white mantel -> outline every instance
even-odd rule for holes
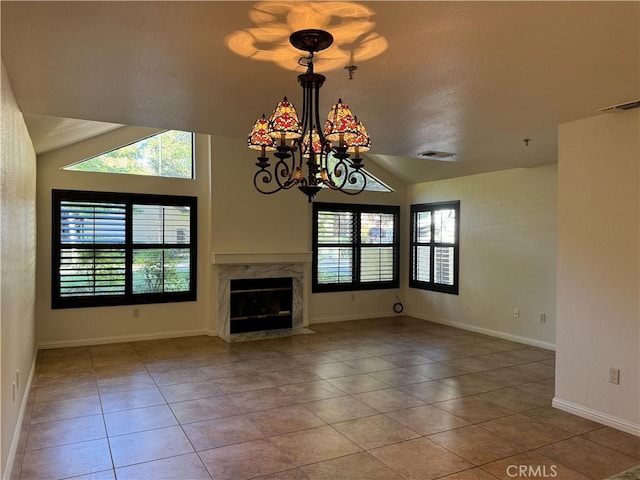
[[[298,264],[311,263],[312,257],[312,252],[273,252],[269,253],[263,252],[259,253],[237,252],[213,252],[211,255],[211,263],[214,265],[246,265],[269,264]]]

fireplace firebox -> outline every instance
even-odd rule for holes
[[[256,278],[230,279],[230,334],[238,333],[277,329],[292,328],[293,280],[290,276],[280,278]]]

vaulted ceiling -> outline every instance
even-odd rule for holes
[[[321,93],[322,111],[341,97],[367,126],[374,144],[369,157],[408,183],[549,163],[557,161],[557,125],[596,114],[600,108],[640,98],[640,2],[383,2],[215,2],[1,1],[1,56],[33,137],[40,150],[54,148],[82,135],[82,128],[93,128],[88,135],[123,124],[187,130],[236,138],[243,143],[256,117],[269,112],[284,95],[301,105],[297,58],[305,54],[288,46],[288,35],[299,28],[322,28],[332,32],[336,40],[332,47],[317,54],[316,71],[328,76]],[[435,161],[419,156],[428,149],[455,153],[452,161]],[[358,65],[352,80],[343,66]]]

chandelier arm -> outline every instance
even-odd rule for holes
[[[253,179],[254,186],[260,193],[265,194],[272,194],[282,190],[281,186],[272,190],[268,190],[261,188],[261,184],[268,184],[272,183],[273,179],[273,175],[271,171],[265,168],[256,172]],[[258,180],[261,179],[261,182]]]
[[[328,181],[324,183],[330,188],[334,190],[342,190],[351,174],[349,171],[349,166],[345,160],[341,158],[339,158],[337,163],[335,164],[333,168],[329,168],[328,160],[329,156],[327,154],[326,159],[326,169]],[[334,179],[340,179],[339,183]]]
[[[335,186],[327,185],[330,189],[337,190],[348,195],[356,195],[362,192],[366,188],[367,182],[367,177],[359,170],[354,169],[345,175],[343,180],[339,186]],[[353,189],[349,190],[344,188],[347,182],[352,185],[354,185],[358,182],[357,177],[360,176],[362,180],[362,186],[357,189]]]
[[[288,189],[295,185],[297,182],[295,178],[296,164],[295,157],[292,155],[287,155],[287,157],[279,159],[274,166],[275,180],[280,189]],[[286,161],[291,157],[291,165]],[[287,178],[284,182],[280,178]]]
[[[255,187],[260,193],[267,194],[271,194],[291,188],[299,182],[295,177],[296,167],[295,157],[289,153],[289,147],[278,147],[278,151],[274,155],[279,159],[273,166],[269,164],[266,157],[259,158],[259,162],[255,164],[260,168],[255,174],[253,181]],[[276,185],[271,189],[264,188],[264,185],[268,185],[274,183]],[[291,164],[287,161],[291,157]],[[281,177],[287,179],[282,181]]]

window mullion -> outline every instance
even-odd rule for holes
[[[352,241],[352,282],[355,286],[359,284],[360,272],[360,242],[361,234],[360,230],[361,226],[361,213],[353,214]]]
[[[165,253],[164,247],[162,250],[161,248],[161,256],[162,260],[161,275],[160,275],[162,283],[161,287],[161,291],[164,292],[166,283],[165,274],[166,269],[165,268],[166,263],[164,262],[166,261],[165,256],[166,251]]]
[[[95,205],[92,209],[93,218],[92,219],[92,235],[95,240],[96,234],[96,209]],[[97,279],[95,273],[91,279],[91,285],[92,293],[95,294],[96,292]],[[96,246],[94,243],[92,251],[92,256],[93,262],[92,267],[95,272],[96,268]]]
[[[430,269],[429,283],[435,284],[435,221],[435,209],[431,209],[430,222],[430,226],[429,259],[429,271]]]
[[[165,264],[166,266],[165,259],[165,255],[166,251],[164,246],[165,242],[166,214],[166,209],[163,205],[162,210],[162,242],[163,246],[161,248],[161,256],[162,260],[161,267],[161,275],[160,275],[162,282],[161,291],[164,292],[166,283],[165,274]],[[160,161],[162,161],[162,155],[160,155]],[[162,148],[162,142],[159,147]]]
[[[417,211],[413,213],[412,232],[412,239],[413,243],[412,250],[412,255],[413,279],[417,281],[418,249],[419,244],[418,243],[418,230],[417,226],[418,218],[418,213]]]
[[[164,246],[165,240],[165,231],[166,219],[165,217],[166,213],[166,209],[163,205],[162,210],[162,223],[161,230],[162,228],[161,237],[161,242]]]
[[[130,297],[133,293],[133,218],[133,202],[127,202],[125,209],[125,263],[126,267],[125,272],[125,296]]]

